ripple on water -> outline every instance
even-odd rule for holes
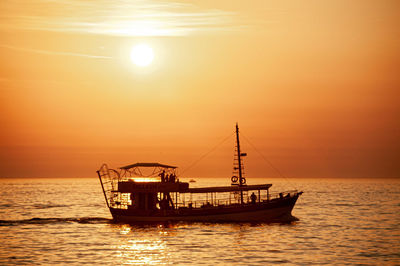
[[[184,223],[148,225],[113,224],[109,213],[104,204],[104,199],[97,180],[88,180],[47,180],[46,182],[24,181],[24,185],[13,181],[0,187],[0,235],[2,239],[2,248],[0,252],[0,264],[135,264],[224,264],[247,265],[292,264],[308,265],[317,264],[400,264],[398,244],[400,237],[399,208],[400,204],[399,193],[400,189],[399,182],[364,182],[306,180],[298,181],[305,193],[300,198],[293,212],[300,221],[287,224],[230,224]],[[219,181],[212,180],[217,186]],[[64,199],[57,195],[65,195]]]

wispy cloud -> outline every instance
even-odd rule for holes
[[[18,51],[35,53],[42,54],[51,55],[68,56],[83,57],[87,58],[102,59],[112,59],[113,57],[98,55],[86,54],[69,52],[55,51],[37,49],[27,48],[14,46],[6,45],[0,45],[0,48],[4,48]]]
[[[173,36],[186,35],[198,32],[229,31],[241,29],[234,21],[236,14],[232,12],[216,9],[202,9],[193,4],[173,2],[136,0],[128,1],[123,0],[107,1],[63,0],[59,1],[41,0],[32,1],[24,0],[19,1],[3,0],[0,6],[0,27],[29,30],[60,31],[125,36]]]

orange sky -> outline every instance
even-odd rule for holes
[[[281,172],[290,177],[400,177],[400,100],[400,25],[398,1],[253,1],[164,1],[26,1],[2,0],[0,4],[0,177],[91,177],[104,161],[116,167],[135,162],[156,162],[177,165],[183,170],[233,132],[238,121],[241,131]],[[230,177],[234,142],[233,137],[208,157],[184,173],[189,176]],[[274,177],[278,176],[243,138],[243,150],[249,154],[245,162],[247,177]],[[146,43],[153,48],[155,57],[152,65],[142,68],[134,65],[129,58],[131,48],[137,43]]]

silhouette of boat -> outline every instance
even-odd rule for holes
[[[104,163],[97,172],[103,191],[107,205],[115,221],[132,223],[137,222],[193,221],[212,222],[287,222],[295,219],[291,214],[297,200],[302,193],[296,190],[274,193],[270,193],[271,184],[247,185],[243,170],[243,158],[248,154],[240,152],[239,131],[238,125],[236,123],[236,143],[234,161],[234,174],[231,178],[231,186],[189,188],[188,182],[180,182],[176,176],[177,167],[158,163],[137,163],[121,167],[117,170],[108,168]]]

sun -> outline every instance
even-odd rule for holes
[[[143,67],[147,66],[151,64],[154,58],[154,54],[153,50],[149,45],[145,44],[137,44],[132,48],[130,56],[132,61],[135,65]]]

